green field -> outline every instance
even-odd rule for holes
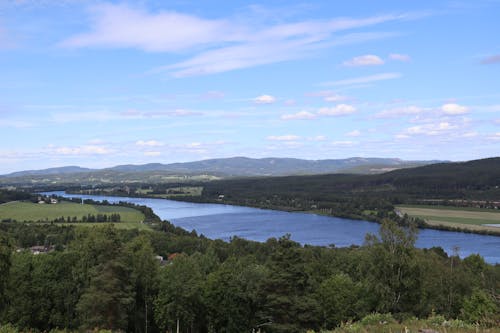
[[[488,226],[484,226],[484,224],[500,224],[500,211],[488,209],[470,208],[451,207],[441,206],[427,206],[405,205],[395,207],[402,213],[413,217],[417,217],[423,219],[431,225],[438,225],[451,226],[474,230],[487,230],[500,231],[500,227]]]
[[[149,188],[144,189],[140,188],[135,190],[135,194],[140,195],[146,195],[157,198],[162,198],[166,199],[181,196],[201,196],[203,190],[203,186],[184,186],[180,187],[175,187],[167,188],[164,193],[158,193],[154,194],[152,189],[147,189]]]
[[[147,228],[147,226],[141,223],[144,219],[144,215],[139,211],[128,207],[81,204],[63,201],[56,204],[40,204],[28,202],[17,202],[10,202],[0,205],[0,220],[7,219],[12,219],[18,221],[34,221],[45,220],[50,221],[62,217],[71,217],[75,216],[80,220],[89,214],[94,215],[101,214],[105,214],[109,215],[115,213],[120,214],[121,221],[114,223],[116,227],[129,229],[132,228]],[[87,223],[77,222],[72,224],[85,226],[90,225],[105,225],[111,223]]]

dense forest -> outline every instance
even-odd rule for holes
[[[208,239],[193,232],[189,233],[164,221],[154,231],[120,230],[111,226],[87,228],[46,224],[0,223],[0,322],[22,330],[47,331],[54,329],[91,330],[96,328],[132,332],[157,332],[174,331],[179,323],[182,332],[248,332],[259,328],[265,332],[303,332],[310,330],[332,329],[345,322],[359,320],[380,312],[386,318],[402,320],[416,316],[441,320],[454,318],[456,325],[480,324],[488,328],[499,324],[500,266],[487,265],[479,255],[472,255],[464,259],[447,255],[440,247],[421,251],[413,246],[418,233],[413,227],[402,228],[389,221],[383,221],[379,235],[367,235],[365,246],[345,248],[301,246],[286,236],[261,243],[235,238],[228,242]],[[53,249],[47,253],[33,254],[30,248],[37,244]]]

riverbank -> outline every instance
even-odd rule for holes
[[[368,221],[380,224],[384,218],[389,218],[401,222],[402,216],[398,216],[396,207],[388,216],[378,216],[379,211],[375,210],[367,210],[357,213],[342,213],[330,208],[314,208],[306,209],[288,206],[274,205],[270,202],[266,202],[249,200],[233,200],[223,196],[212,199],[202,196],[174,196],[164,199],[183,202],[212,204],[229,205],[255,208],[272,210],[295,213],[302,213],[364,221]],[[493,236],[500,236],[500,228],[494,227],[483,227],[469,224],[453,223],[444,224],[414,216],[413,222],[416,223],[418,228],[445,231],[469,233]],[[113,193],[102,193],[100,192],[94,193],[88,190],[83,193],[76,191],[68,191],[69,194],[93,195],[140,198],[149,199],[158,199],[160,198],[146,194],[126,193],[121,192]],[[409,221],[403,221],[405,225]]]
[[[292,207],[286,207],[274,205],[266,205],[250,203],[246,204],[225,199],[221,200],[203,200],[202,197],[178,197],[174,198],[169,198],[169,200],[199,203],[206,203],[232,205],[263,209],[267,209],[295,213],[299,213],[314,214],[323,216],[343,218],[374,222],[379,224],[382,222],[382,218],[377,217],[375,212],[372,211],[368,214],[337,214],[334,210],[326,209],[315,209],[303,210]],[[421,229],[428,229],[444,231],[459,232],[493,236],[500,236],[500,228],[496,227],[459,223],[453,223],[445,224],[435,221],[422,219],[417,216],[412,216],[408,214],[411,217],[420,218],[417,222],[417,227]],[[399,215],[395,209],[392,218],[394,218]]]

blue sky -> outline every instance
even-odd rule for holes
[[[435,159],[466,160],[500,155],[500,1],[489,0],[467,1],[268,1],[262,2],[230,1],[142,1],[2,0],[0,6],[0,173],[68,165],[104,167],[127,163],[176,162],[235,156],[321,159],[353,157],[396,157],[409,160]]]

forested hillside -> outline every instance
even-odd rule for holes
[[[228,196],[253,198],[259,195],[283,195],[287,194],[292,196],[307,197],[313,200],[322,200],[332,197],[374,196],[395,200],[435,198],[454,199],[466,199],[483,198],[493,200],[500,194],[500,158],[492,158],[461,163],[444,163],[393,171],[378,175],[362,175],[340,174],[305,176],[275,177],[244,179],[214,181],[205,185],[203,195],[209,197],[221,192]]]
[[[441,249],[418,250],[413,246],[417,235],[414,229],[402,229],[387,221],[381,225],[380,236],[368,235],[365,246],[347,248],[303,247],[286,237],[261,243],[235,238],[229,243],[198,236],[163,222],[157,231],[120,230],[112,227],[78,228],[65,226],[0,223],[0,323],[12,328],[1,332],[34,331],[49,331],[54,329],[81,330],[105,329],[132,332],[157,332],[174,331],[179,323],[182,332],[250,332],[259,328],[264,332],[300,332],[333,329],[343,322],[358,320],[378,325],[415,316],[426,319],[419,324],[434,328],[462,328],[473,332],[483,327],[492,327],[499,324],[498,302],[500,274],[500,266],[489,266],[476,254],[462,260],[455,256],[448,257]],[[35,245],[51,248],[47,253],[36,254],[29,248]],[[373,315],[374,311],[385,315]]]

